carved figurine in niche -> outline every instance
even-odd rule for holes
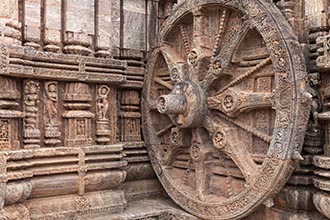
[[[28,81],[25,86],[25,94],[24,103],[26,115],[25,122],[25,127],[28,128],[32,129],[36,129],[37,125],[37,119],[38,107],[37,107],[39,103],[38,96],[38,92],[40,89],[39,84],[33,81]]]
[[[30,80],[25,82],[24,87],[24,111],[25,115],[24,122],[24,148],[28,149],[33,148],[38,148],[41,146],[39,145],[41,133],[38,127],[39,115],[39,94],[40,88],[39,83],[35,81]]]
[[[60,137],[61,135],[59,128],[58,113],[58,86],[57,82],[53,81],[50,81],[45,83],[45,105],[44,109],[45,119],[45,144],[49,146],[54,146],[59,143],[61,143]]]
[[[104,85],[100,87],[98,91],[97,102],[98,119],[101,120],[105,120],[109,107],[108,95],[110,91],[110,88]]]
[[[47,99],[45,104],[47,117],[47,123],[48,123],[52,125],[57,125],[57,104],[58,100],[57,89],[57,84],[54,82],[48,82],[50,83],[46,83],[45,88]]]

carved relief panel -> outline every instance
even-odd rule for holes
[[[141,141],[141,114],[139,110],[140,110],[140,95],[138,91],[132,90],[123,90],[121,94],[121,110],[119,126],[120,128],[120,140],[124,142],[137,141]]]
[[[124,181],[127,173],[122,169],[128,165],[123,153],[124,145],[118,142],[120,134],[117,125],[117,113],[118,109],[117,88],[126,82],[126,78],[123,74],[127,64],[123,61],[102,58],[84,57],[52,53],[37,52],[35,48],[29,47],[12,47],[2,46],[0,81],[0,161],[0,185],[1,189],[0,202],[1,210],[0,217],[6,216],[10,219],[28,219],[43,218],[47,215],[57,218],[64,209],[69,211],[62,215],[63,219],[70,219],[78,213],[89,212],[94,216],[104,212],[109,213],[122,211],[126,203],[123,190],[118,188]],[[65,209],[62,204],[58,206],[59,195],[64,196],[66,202]],[[106,73],[93,72],[101,66]],[[40,208],[40,200],[44,200],[42,212],[38,212]]]
[[[61,137],[60,127],[61,125],[59,119],[59,109],[58,100],[59,102],[58,93],[58,83],[55,81],[45,82],[44,95],[44,110],[45,138],[45,144],[50,146],[54,146],[60,143],[61,143],[60,137]]]
[[[87,145],[92,145],[92,134],[91,119],[96,116],[91,112],[90,112],[92,97],[89,85],[84,83],[76,83],[67,83],[65,87],[64,99],[66,102],[64,105],[67,111],[63,112],[63,117],[65,120],[65,146],[71,147]]]
[[[40,105],[40,83],[36,81],[30,80],[28,80],[24,82],[24,94],[23,109],[25,114],[23,126],[24,126],[24,148],[28,149],[31,148],[39,148],[40,146],[41,131],[40,130],[40,123],[39,125],[40,119],[39,113]]]
[[[15,80],[10,78],[0,77],[0,82],[2,89],[0,92],[0,150],[14,150],[19,149],[21,145],[19,136],[19,132],[17,128],[19,127],[19,122],[23,116],[23,114],[21,111],[17,110],[19,105],[20,94],[17,88],[17,84]]]
[[[143,128],[149,154],[154,169],[168,194],[176,203],[189,212],[203,219],[241,219],[263,204],[269,207],[274,204],[271,196],[280,190],[292,173],[295,162],[303,157],[300,155],[310,110],[310,96],[307,92],[306,73],[303,54],[289,24],[272,2],[258,0],[234,1],[211,0],[209,1],[187,0],[173,8],[172,13],[165,21],[159,35],[157,45],[151,55],[143,91]]]

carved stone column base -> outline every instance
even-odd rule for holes
[[[66,53],[78,55],[85,56],[91,55],[92,53],[92,52],[89,48],[81,46],[82,45],[68,45],[70,46],[65,46],[64,48],[64,52]]]
[[[36,49],[36,50],[40,50],[41,48],[40,44],[38,44],[34,42],[28,42],[23,45],[27,46],[32,47]]]
[[[60,131],[58,126],[49,126],[45,128],[45,139],[44,143],[47,145],[54,146],[57,144],[61,143],[61,140],[59,139],[61,135]]]
[[[44,48],[43,47],[44,51],[57,53],[61,52],[61,47],[60,47],[56,45],[46,45]]]
[[[108,50],[98,50],[95,54],[96,57],[109,58],[111,55],[110,51]]]
[[[97,142],[101,144],[105,144],[110,141],[110,140],[109,136],[111,131],[109,129],[109,121],[107,120],[100,120],[98,121],[97,122],[96,134],[98,137],[96,139]]]

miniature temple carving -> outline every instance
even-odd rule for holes
[[[19,127],[19,122],[23,116],[23,113],[16,108],[19,106],[20,93],[17,89],[17,84],[15,80],[8,78],[0,77],[0,82],[3,88],[0,92],[0,128],[1,132],[0,143],[0,147],[1,151],[16,150],[20,148],[21,144],[19,138],[19,133],[17,128]]]
[[[121,105],[120,122],[119,127],[120,125],[120,140],[124,142],[131,141],[141,141],[141,114],[139,111],[140,100],[140,96],[138,92],[133,90],[123,90],[121,96]]]
[[[64,99],[66,103],[64,105],[66,109],[62,116],[65,120],[65,146],[72,147],[83,145],[92,145],[92,122],[91,120],[95,115],[90,111],[92,98],[90,88],[88,84],[82,83],[67,83],[65,87]]]

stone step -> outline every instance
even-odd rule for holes
[[[78,220],[94,219],[92,220],[201,220],[187,213],[174,204],[171,200],[165,198],[163,199],[149,199],[129,202],[127,208],[121,213],[112,214],[107,216],[103,216],[95,218],[89,218],[89,216],[81,216]]]

